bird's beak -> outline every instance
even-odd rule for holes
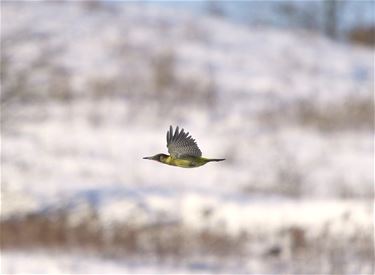
[[[143,157],[143,159],[153,160],[152,159],[152,157]]]

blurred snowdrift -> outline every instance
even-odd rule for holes
[[[2,193],[1,218],[3,222],[67,207],[73,225],[95,209],[101,226],[110,232],[112,224],[136,222],[141,226],[176,222],[191,230],[215,232],[230,236],[245,234],[266,235],[250,248],[256,261],[242,263],[245,269],[271,273],[275,270],[291,271],[290,266],[266,266],[261,260],[268,247],[285,240],[281,232],[297,226],[311,243],[316,235],[323,240],[328,226],[332,244],[336,237],[348,245],[355,243],[352,238],[359,235],[371,239],[373,184],[373,75],[372,52],[368,49],[338,44],[311,33],[258,28],[247,28],[211,18],[202,17],[141,5],[113,5],[95,6],[73,3],[15,3],[2,3],[3,12],[1,61],[2,65]],[[141,160],[143,156],[165,151],[165,133],[170,124],[182,126],[196,138],[205,156],[227,158],[225,164],[208,165],[200,169],[176,169]],[[372,268],[369,248],[364,244],[365,256],[356,258],[346,254],[322,267],[323,271],[335,271],[338,262],[353,258],[354,266],[342,266],[342,273],[367,271]],[[282,251],[291,246],[289,241],[280,245]],[[277,236],[270,244],[263,242],[272,236]],[[282,254],[291,262],[297,259]]]

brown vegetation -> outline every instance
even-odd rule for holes
[[[348,32],[348,37],[350,41],[356,43],[373,47],[375,47],[375,26],[360,26],[355,28],[354,28]]]
[[[364,97],[356,97],[352,96],[328,105],[317,105],[312,101],[308,99],[299,100],[298,102],[293,104],[293,105],[274,109],[263,112],[259,117],[263,123],[271,125],[278,125],[287,123],[292,124],[298,124],[299,126],[315,128],[321,131],[327,132],[347,130],[372,130],[374,126],[374,101],[372,96]]]
[[[101,224],[96,212],[92,209],[90,214],[83,218],[78,223],[73,225],[70,221],[70,214],[63,209],[50,214],[37,213],[11,218],[1,221],[1,231],[0,240],[2,249],[13,248],[18,248],[22,249],[40,247],[65,250],[74,249],[87,250],[113,256],[131,256],[152,255],[158,259],[175,258],[187,258],[197,255],[222,258],[231,257],[242,254],[244,249],[244,237],[233,237],[205,230],[201,231],[193,231],[178,223],[163,223],[144,226],[138,226],[131,223],[112,224],[106,227]]]
[[[193,262],[197,260],[205,262],[216,260],[218,269],[231,266],[235,263],[244,264],[251,258],[260,257],[271,265],[283,265],[282,270],[293,273],[337,273],[344,274],[354,270],[364,270],[373,271],[372,261],[374,256],[373,244],[373,237],[370,228],[358,228],[349,236],[342,236],[336,232],[338,226],[332,226],[328,223],[323,231],[317,234],[310,235],[308,230],[304,227],[295,225],[281,229],[272,236],[265,232],[242,234],[235,236],[206,229],[198,231],[193,230],[177,222],[160,223],[138,226],[131,222],[127,223],[102,224],[95,210],[91,208],[89,212],[77,222],[71,222],[74,211],[62,210],[35,213],[22,216],[3,219],[0,224],[1,233],[0,237],[1,249],[27,249],[40,248],[67,251],[77,250],[117,258],[151,258],[161,262],[167,261],[180,262]],[[263,246],[270,240],[275,240],[270,248],[259,255],[259,245]],[[350,216],[346,215],[342,219],[343,226],[350,223]]]

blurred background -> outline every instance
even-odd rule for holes
[[[375,1],[325,1],[167,2],[45,1],[38,2],[1,1],[1,273],[168,273],[373,274],[374,132],[374,87]],[[182,127],[191,133],[207,157],[226,158],[226,162],[212,163],[196,169],[181,169],[143,160],[144,156],[167,152],[165,136],[170,125]]]

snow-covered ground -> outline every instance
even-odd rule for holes
[[[103,226],[110,231],[113,223],[133,221],[142,226],[173,221],[192,231],[207,230],[234,237],[245,233],[262,236],[261,241],[248,247],[253,260],[242,262],[241,272],[291,272],[290,264],[294,258],[283,252],[290,251],[291,241],[279,232],[297,227],[309,243],[327,233],[349,245],[358,234],[372,238],[374,165],[373,158],[373,130],[369,125],[371,111],[360,116],[373,101],[372,95],[374,70],[371,50],[337,43],[311,33],[241,26],[211,18],[151,6],[128,4],[99,7],[75,3],[2,3],[2,130],[1,134],[2,174],[1,221],[68,205],[72,222],[86,215],[86,210],[94,207]],[[119,263],[112,259],[97,263],[99,258],[89,258],[83,266],[81,255],[57,254],[49,259],[42,250],[31,257],[26,251],[5,251],[2,260],[3,273],[10,273],[38,271],[31,261],[46,262],[46,269],[40,272],[90,273],[98,267],[103,273],[129,272],[133,273],[152,272],[218,272],[217,266],[203,263],[173,267],[147,263],[146,267],[126,261]],[[143,160],[142,157],[166,151],[165,133],[170,125],[179,125],[189,131],[199,144],[204,156],[226,158],[226,162],[209,164],[198,169],[181,169]],[[373,267],[366,257],[352,257],[353,265],[344,265],[343,273],[372,273]],[[268,265],[262,256],[269,247],[276,244],[283,249],[282,258],[278,264]],[[314,112],[302,123],[299,119],[301,102],[307,102]],[[352,115],[341,117],[340,107]],[[332,271],[328,262],[320,271]],[[23,262],[26,269],[17,269]]]
[[[2,258],[3,264],[2,268],[3,274],[14,274],[18,273],[37,274],[65,274],[69,273],[78,274],[156,274],[171,274],[202,273],[206,272],[208,267],[202,266],[192,266],[188,267],[174,266],[164,266],[157,263],[147,263],[146,265],[142,262],[123,261],[119,260],[99,258],[93,255],[84,255],[77,253],[44,253],[40,251],[34,251],[20,252],[8,251],[2,254]]]

